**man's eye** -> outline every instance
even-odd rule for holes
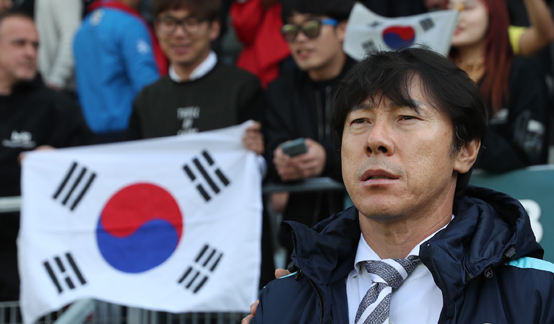
[[[411,120],[416,119],[416,117],[407,115],[403,116],[401,116],[401,119],[404,120]]]
[[[354,124],[358,124],[366,122],[365,121],[365,119],[363,118],[357,118],[359,119],[354,119],[352,123]]]

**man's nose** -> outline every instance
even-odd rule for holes
[[[187,37],[191,35],[190,34],[186,29],[183,23],[178,23],[173,31],[173,36],[183,37]]]
[[[38,50],[35,45],[34,45],[31,43],[25,45],[25,53],[28,57],[35,58],[37,57],[37,54]]]
[[[393,132],[392,125],[385,120],[381,120],[377,119],[368,133],[366,147],[367,153],[368,155],[375,154],[383,154],[390,155],[394,153],[394,146],[392,136]]]
[[[302,30],[299,30],[293,41],[296,42],[305,42],[309,40],[309,39],[304,33]]]

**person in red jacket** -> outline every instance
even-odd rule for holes
[[[279,75],[279,64],[291,55],[288,45],[281,35],[281,28],[283,24],[281,17],[281,11],[282,7],[278,0],[240,0],[233,3],[230,12],[232,19],[232,23],[238,38],[245,46],[237,60],[236,65],[258,76],[264,88]]]

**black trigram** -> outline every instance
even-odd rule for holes
[[[71,199],[70,210],[72,211],[75,209],[85,194],[92,184],[96,176],[95,172],[87,172],[87,167],[81,167],[78,171],[78,163],[73,162],[70,168],[54,194],[52,199],[56,200],[60,198],[62,205],[66,206]]]
[[[198,175],[204,179],[213,193],[218,194],[221,192],[220,186],[222,185],[226,187],[230,184],[230,182],[220,169],[216,167],[213,159],[207,151],[203,151],[202,153],[203,160],[196,158],[193,159],[191,165],[185,164],[183,168],[185,172],[193,183],[197,183],[196,187],[199,193],[201,194],[205,201],[209,201],[211,198],[210,193],[206,189],[199,181]],[[208,167],[205,166],[207,162]],[[218,182],[220,183],[218,187]]]
[[[372,54],[378,51],[378,49],[374,42],[371,40],[369,40],[361,44],[366,54]]]
[[[372,28],[378,27],[378,26],[382,24],[380,21],[376,20],[377,21],[374,21],[366,25]]]
[[[424,31],[427,31],[435,26],[435,25],[432,19],[430,18],[426,18],[422,20],[421,19],[420,24]]]
[[[65,260],[59,256],[55,256],[51,264],[47,259],[43,264],[48,274],[58,291],[58,293],[62,293],[64,291],[64,287],[71,289],[75,289],[77,284],[85,285],[87,283],[86,281],[70,253],[65,253]]]
[[[223,253],[211,248],[206,243],[197,256],[193,265],[188,267],[184,273],[178,281],[179,284],[185,283],[185,289],[191,289],[193,293],[197,293],[202,288],[209,278],[209,274],[215,270],[223,256]]]

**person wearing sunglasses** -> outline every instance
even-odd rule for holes
[[[331,177],[341,182],[339,157],[336,153],[332,139],[330,128],[330,114],[333,108],[332,99],[339,81],[356,62],[345,54],[342,48],[347,19],[354,1],[332,0],[282,0],[282,19],[284,24],[280,32],[288,45],[297,67],[282,71],[279,77],[269,85],[267,91],[270,104],[268,108],[264,135],[267,140],[266,159],[270,165],[268,176],[272,181],[277,183],[296,181],[316,177]],[[343,208],[344,191],[294,194],[281,193],[272,195],[273,208],[282,213],[285,220],[294,220],[311,225]],[[298,138],[303,138],[308,152],[293,157],[283,152],[279,145]],[[283,241],[290,253],[293,248]]]

